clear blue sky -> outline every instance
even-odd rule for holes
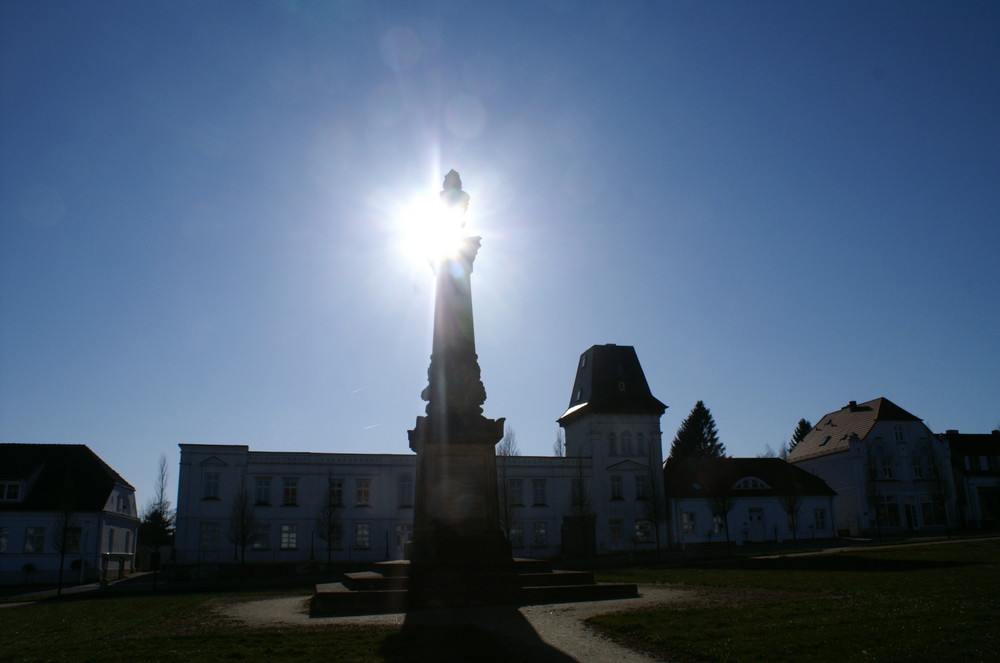
[[[159,455],[167,454],[175,481],[179,443],[247,444],[258,450],[408,453],[406,433],[421,412],[431,340],[432,274],[404,249],[404,209],[415,197],[435,195],[447,170],[457,168],[471,197],[469,228],[484,237],[473,280],[478,346],[490,417],[508,417],[526,454],[550,454],[581,351],[596,343],[634,344],[654,394],[670,407],[661,421],[666,445],[697,399],[707,402],[731,455],[753,456],[788,439],[800,416],[813,420],[849,402],[884,396],[924,419],[933,430],[989,431],[1000,422],[1000,4],[989,2],[353,2],[0,2],[0,441],[87,443],[149,498]]]

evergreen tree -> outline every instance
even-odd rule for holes
[[[805,437],[812,430],[812,424],[804,418],[799,420],[791,440],[788,445],[788,452],[791,453],[795,448]]]
[[[683,421],[673,441],[669,456],[670,458],[693,457],[726,457],[725,445],[719,441],[715,422],[708,408],[699,400],[695,405],[688,417]]]

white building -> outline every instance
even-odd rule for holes
[[[329,454],[251,451],[247,446],[181,444],[175,544],[177,563],[213,563],[237,561],[241,552],[232,524],[239,521],[237,495],[246,490],[257,526],[253,542],[245,548],[246,562],[303,564],[313,561],[376,561],[401,558],[413,524],[414,454]],[[498,467],[503,525],[517,557],[552,558],[567,553],[651,551],[666,545],[663,515],[662,453],[659,420],[665,408],[650,392],[633,347],[606,345],[592,347],[581,356],[569,408],[558,421],[566,429],[566,457],[500,457]],[[333,517],[327,516],[327,494],[332,495]],[[324,536],[331,521],[334,535]]]
[[[912,531],[942,530],[954,520],[954,491],[949,448],[919,419],[883,397],[859,404],[853,401],[841,409],[824,415],[805,438],[790,453],[788,461],[821,478],[836,492],[835,507],[838,532],[845,535],[902,533]]]
[[[832,538],[836,535],[834,516],[834,491],[821,479],[778,458],[739,458],[694,457],[667,460],[664,473],[669,514],[670,542],[680,549],[707,544],[729,543],[739,545],[749,542],[775,542]]]
[[[961,433],[957,430],[949,430],[939,436],[950,448],[952,463],[952,475],[956,489],[955,499],[959,523],[964,527],[979,529],[994,529],[1000,526],[1000,430],[994,430],[987,434],[975,434]]]
[[[99,578],[106,563],[114,578],[121,571],[132,571],[139,520],[135,506],[134,488],[85,445],[33,444],[0,444],[0,583],[56,582],[62,563],[65,583],[91,581]]]

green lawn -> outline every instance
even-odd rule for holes
[[[730,591],[733,604],[682,607],[596,617],[590,621],[614,638],[665,659],[681,661],[1000,661],[1000,542],[983,540],[768,560],[743,559],[724,565],[679,569],[625,569],[601,578],[711,588],[709,594],[718,600]],[[789,590],[802,594],[788,597]]]

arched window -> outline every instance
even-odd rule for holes
[[[644,457],[648,456],[648,448],[646,444],[646,440],[645,435],[641,432],[639,432],[636,437],[636,455]]]
[[[622,455],[627,456],[632,456],[633,451],[632,444],[632,436],[630,431],[623,431],[621,438],[621,451]]]
[[[618,456],[618,448],[616,435],[613,432],[608,434],[608,456]]]

